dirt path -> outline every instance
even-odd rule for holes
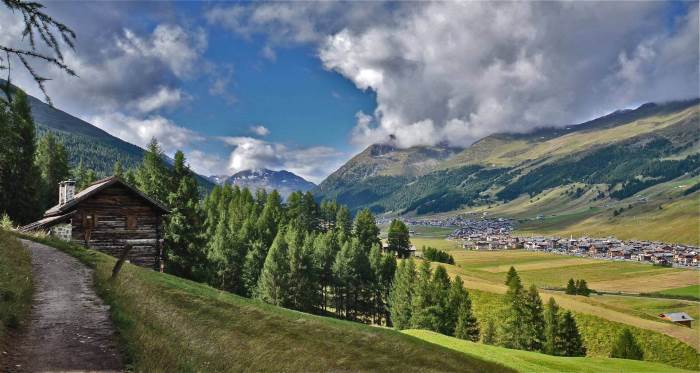
[[[89,372],[122,371],[124,367],[114,339],[114,331],[108,312],[108,308],[92,289],[92,271],[71,256],[44,245],[22,240],[31,252],[35,288],[34,301],[27,329],[15,344],[16,350],[11,353],[11,372],[41,372],[52,371]]]

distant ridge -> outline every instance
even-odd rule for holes
[[[276,171],[263,168],[257,169],[243,170],[229,177],[219,176],[210,176],[209,179],[218,183],[216,184],[225,184],[236,185],[240,187],[246,187],[252,191],[259,189],[263,189],[270,191],[274,189],[278,191],[282,197],[286,198],[290,194],[296,191],[306,192],[316,188],[315,184],[291,172],[284,170]]]

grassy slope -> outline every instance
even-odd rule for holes
[[[683,287],[666,290],[658,292],[665,295],[677,295],[681,296],[692,297],[700,301],[700,285],[692,285]]]
[[[95,283],[102,296],[111,306],[112,317],[125,344],[134,369],[138,371],[303,371],[463,371],[486,372],[509,371],[508,368],[455,352],[388,329],[372,327],[361,324],[310,315],[280,308],[236,296],[193,282],[126,264],[115,283],[108,280],[114,259],[103,254],[69,246],[63,243],[50,242],[95,267]]]
[[[521,372],[536,372],[540,373],[551,372],[668,372],[687,372],[687,371],[662,364],[630,360],[606,358],[557,357],[534,352],[514,350],[466,341],[423,330],[406,330],[405,333],[439,345],[459,351],[469,355],[500,363],[513,368]]]
[[[648,282],[643,280],[651,276],[682,276],[689,273],[697,281],[697,273],[693,271],[657,267],[636,263],[624,262],[592,261],[580,258],[525,251],[468,252],[460,249],[450,251],[458,266],[445,265],[451,275],[461,275],[474,299],[475,312],[480,320],[492,319],[498,323],[498,310],[503,307],[502,296],[506,289],[503,283],[505,276],[504,268],[514,265],[526,285],[533,283],[540,285],[561,286],[571,277],[598,279],[604,282],[615,281],[639,282],[640,286]],[[639,302],[614,301],[616,296],[586,297],[569,296],[558,292],[541,290],[541,296],[545,302],[551,295],[564,308],[574,312],[591,356],[607,356],[612,348],[612,335],[616,335],[622,328],[629,327],[642,343],[649,360],[663,362],[686,368],[700,367],[700,356],[694,346],[700,346],[700,339],[696,331],[661,321],[652,315],[660,306],[668,312],[678,310],[698,312],[700,307],[695,303],[668,299],[646,299]],[[444,242],[441,248],[449,250],[453,242],[433,238],[434,243]]]
[[[29,253],[17,239],[4,230],[0,229],[0,346],[3,338],[9,329],[16,328],[20,326],[30,310],[32,295],[31,257]]]

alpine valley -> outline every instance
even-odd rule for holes
[[[373,144],[349,161],[320,184],[316,192],[321,198],[332,199],[347,205],[354,211],[365,208],[387,216],[406,216],[469,212],[484,216],[519,218],[523,228],[539,232],[577,234],[603,234],[696,243],[700,238],[696,219],[700,173],[700,100],[695,100],[645,104],[633,110],[621,110],[582,124],[539,129],[525,134],[504,133],[487,136],[463,150],[441,146],[401,149],[388,145]],[[646,225],[658,225],[653,231],[644,229]],[[638,229],[627,229],[633,220]],[[667,223],[658,226],[662,218]]]

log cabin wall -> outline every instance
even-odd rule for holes
[[[158,211],[148,202],[129,189],[119,184],[115,184],[106,188],[98,193],[79,203],[76,207],[77,213],[72,219],[72,241],[78,244],[88,246],[118,258],[125,246],[125,240],[160,240],[160,216]],[[142,266],[158,269],[160,264],[160,250],[157,244],[133,246],[132,250],[127,259],[132,263]]]

